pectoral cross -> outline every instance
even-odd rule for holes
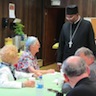
[[[71,40],[69,43],[69,48],[71,48],[73,43],[72,42]]]

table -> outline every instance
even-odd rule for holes
[[[59,72],[55,72],[53,75],[52,73],[50,74],[43,75],[44,85],[44,96],[56,96],[56,93],[47,91],[47,88],[51,88],[59,91],[61,90],[61,87],[57,85],[55,85],[57,84],[53,81],[58,78],[62,78],[60,73]],[[27,88],[15,89],[1,88],[0,89],[0,96],[36,96],[36,88]],[[22,81],[21,79],[20,82]]]

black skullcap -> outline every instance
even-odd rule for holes
[[[66,14],[69,15],[77,14],[78,13],[78,9],[77,5],[70,5],[66,7]]]

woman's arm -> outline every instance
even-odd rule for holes
[[[31,72],[37,75],[37,76],[41,76],[42,74],[53,73],[56,71],[54,69],[42,70],[37,70],[30,66],[28,68],[29,72]]]

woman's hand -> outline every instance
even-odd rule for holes
[[[22,87],[35,87],[35,81],[28,81],[30,80],[26,81],[22,83]]]
[[[51,69],[47,70],[47,73],[54,73],[56,71],[54,69]]]
[[[35,71],[34,77],[37,77],[42,76],[42,73],[37,71],[36,73]]]

